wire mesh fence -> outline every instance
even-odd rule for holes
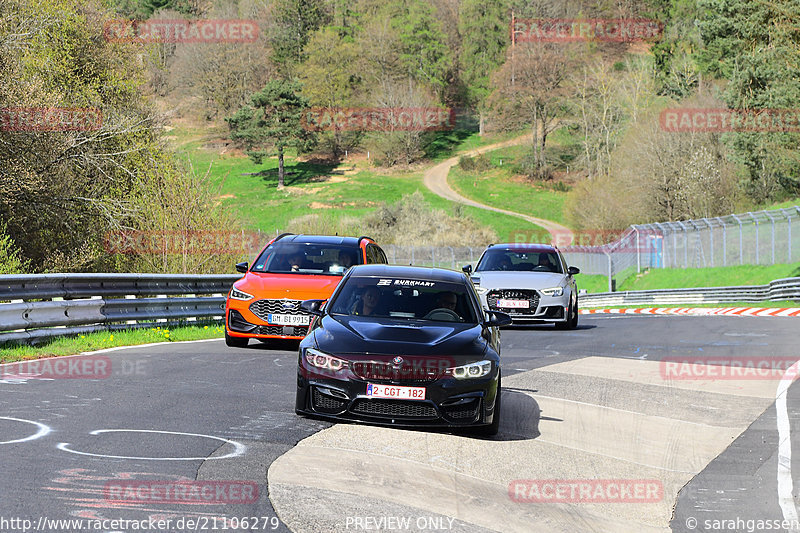
[[[776,210],[749,212],[745,214],[673,222],[633,225],[616,241],[600,246],[569,246],[562,249],[569,263],[580,268],[583,273],[607,275],[609,279],[609,290],[612,290],[612,280],[646,268],[697,268],[742,265],[768,265],[800,261],[800,205]]]
[[[650,268],[696,268],[741,265],[767,265],[800,261],[800,205],[789,208],[683,221],[632,225],[611,243],[593,246],[562,245],[561,249],[569,265],[579,267],[582,273],[608,276],[610,292],[614,287],[613,279],[623,279],[634,273]],[[441,267],[457,270],[467,264],[475,264],[486,247],[478,244],[472,247],[418,245],[410,246],[382,244],[390,264]],[[248,240],[255,245],[250,251],[250,260],[272,236],[258,231],[257,237]]]

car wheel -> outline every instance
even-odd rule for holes
[[[249,340],[248,338],[234,337],[230,336],[226,329],[225,334],[225,342],[228,347],[233,347],[242,348],[247,347]]]
[[[561,330],[567,330],[576,329],[578,322],[578,315],[577,300],[574,305],[571,304],[569,308],[567,320],[565,322],[561,322],[555,323],[555,328]]]
[[[498,379],[497,395],[495,401],[493,419],[492,423],[486,426],[482,426],[475,429],[474,434],[482,436],[496,436],[499,430],[501,410],[501,380]]]

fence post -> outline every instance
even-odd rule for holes
[[[637,273],[641,273],[641,269],[640,246],[640,237],[638,227],[632,225],[631,227],[633,228],[636,234],[636,246],[637,268]]]
[[[684,268],[688,268],[688,249],[689,245],[688,238],[688,231],[685,225],[681,221],[677,221],[677,224],[680,226],[684,233],[684,247],[685,245],[684,252]]]
[[[411,260],[410,265],[413,265],[415,261],[415,248],[412,244],[411,249]]]
[[[613,291],[612,286],[612,259],[610,253],[608,253],[604,246],[603,251],[603,253],[605,253],[607,257],[608,261],[608,292],[612,292]]]
[[[727,226],[720,216],[716,218],[720,223],[722,227],[723,233],[723,251],[722,249],[723,255],[723,266],[727,266],[727,243],[726,228]]]
[[[739,241],[740,251],[739,249],[740,257],[740,265],[744,264],[743,259],[743,236],[742,223],[740,219],[735,215],[730,215],[735,219],[739,226]]]
[[[452,257],[452,266],[453,270],[457,270],[456,256],[455,255],[454,248],[451,246],[447,247],[450,249]]]
[[[713,227],[710,222],[707,218],[700,219],[708,226],[709,230],[709,234],[710,256],[710,266],[713,267],[714,265],[714,244],[713,231]]]
[[[756,265],[760,264],[759,238],[759,224],[757,219],[752,212],[748,212],[748,213],[755,223],[756,231],[755,235],[756,239],[755,247],[756,257],[755,263]]]
[[[767,216],[771,223],[771,264],[775,265],[775,221],[768,211],[764,211],[765,216]]]

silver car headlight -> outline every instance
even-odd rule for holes
[[[488,288],[480,287],[475,287],[476,292],[480,295],[486,294],[489,290]]]
[[[563,293],[563,287],[555,287],[553,288],[541,289],[540,292],[545,295],[548,296],[561,296]]]
[[[229,295],[231,299],[238,300],[246,301],[254,298],[254,296],[237,289],[234,285],[231,290]]]
[[[471,379],[484,377],[491,372],[491,361],[485,360],[448,369],[449,373],[457,379]]]

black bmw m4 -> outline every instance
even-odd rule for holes
[[[408,427],[469,428],[477,434],[495,435],[499,426],[501,370],[498,327],[512,322],[505,313],[483,311],[471,281],[462,273],[443,269],[379,265],[353,266],[340,282],[329,301],[307,300],[302,303],[303,309],[315,316],[307,336],[301,341],[299,349],[296,413],[318,417]]]

